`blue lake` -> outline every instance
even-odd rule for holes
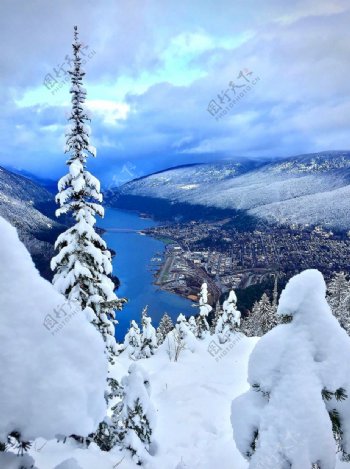
[[[106,208],[104,220],[98,220],[98,226],[108,231],[103,235],[108,247],[116,251],[116,255],[113,259],[113,273],[121,280],[121,285],[117,293],[119,297],[126,297],[129,301],[121,312],[116,312],[119,323],[116,327],[116,337],[121,342],[133,318],[140,324],[141,311],[147,304],[149,314],[152,318],[153,323],[156,327],[165,311],[175,320],[180,313],[187,315],[196,313],[190,301],[171,293],[159,290],[157,286],[153,285],[155,264],[151,260],[159,257],[164,250],[164,245],[161,241],[140,234],[136,231],[157,225],[153,220],[140,218],[136,212],[123,211],[118,209]]]

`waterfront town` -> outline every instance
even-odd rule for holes
[[[328,280],[336,271],[349,270],[350,262],[350,238],[348,233],[334,233],[321,227],[296,226],[271,226],[262,222],[250,231],[239,231],[230,225],[228,219],[217,222],[194,222],[179,224],[167,224],[144,230],[147,234],[167,242],[163,260],[158,259],[158,266],[156,274],[156,283],[162,288],[190,298],[194,298],[202,281],[206,281],[212,294],[212,302],[216,301],[222,293],[232,288],[241,289],[265,282],[277,275],[281,279],[287,279],[304,269],[315,268],[320,269]]]

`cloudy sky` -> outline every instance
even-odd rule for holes
[[[92,112],[92,142],[97,148],[97,157],[89,167],[107,183],[121,180],[178,164],[246,156],[251,157],[282,156],[326,150],[350,150],[350,81],[348,75],[350,56],[350,0],[165,0],[56,0],[1,0],[0,9],[1,60],[0,164],[30,171],[44,177],[55,178],[65,172],[64,132],[69,104],[68,86],[64,81],[70,58],[73,25],[78,24],[81,38],[85,45],[87,103]]]

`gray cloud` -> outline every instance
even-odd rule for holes
[[[3,104],[0,113],[0,163],[14,165],[55,175],[62,170],[64,159],[62,152],[64,124],[64,109],[48,106],[43,92],[41,102],[27,108],[18,108],[14,102],[27,91],[41,85],[45,74],[61,62],[70,50],[73,23],[79,24],[82,39],[96,50],[96,55],[87,66],[88,82],[113,86],[118,77],[140,77],[144,73],[156,73],[163,68],[162,54],[174,38],[184,33],[201,33],[215,39],[232,38],[249,31],[250,39],[236,47],[224,47],[217,44],[194,55],[189,64],[204,71],[206,75],[185,86],[176,86],[170,82],[160,82],[138,95],[132,87],[125,99],[131,110],[126,121],[106,122],[101,114],[94,112],[93,133],[101,156],[92,165],[100,175],[111,168],[118,171],[125,162],[133,161],[143,170],[209,158],[223,158],[236,155],[280,155],[350,147],[349,126],[349,108],[350,82],[347,76],[350,49],[349,6],[345,0],[335,0],[331,3],[311,0],[287,3],[283,0],[260,2],[251,0],[208,2],[113,0],[103,2],[62,0],[58,2],[3,0],[1,4],[0,26],[1,72],[0,96]],[[209,101],[228,86],[229,81],[235,79],[242,68],[253,70],[262,80],[218,123],[206,111]],[[67,90],[61,91],[62,99],[67,95]]]

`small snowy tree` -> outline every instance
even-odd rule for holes
[[[161,320],[157,329],[157,339],[158,345],[162,344],[164,341],[168,333],[174,329],[174,325],[170,317],[166,312],[161,319]]]
[[[124,343],[124,350],[126,350],[130,358],[136,359],[139,358],[140,351],[141,345],[141,335],[139,327],[133,319],[130,324],[130,328],[125,336]]]
[[[211,326],[211,333],[215,333],[216,327],[220,318],[222,317],[223,311],[222,309],[219,301],[217,301],[215,306],[214,317]]]
[[[170,360],[178,361],[181,352],[186,349],[191,350],[189,351],[194,352],[196,348],[196,338],[192,332],[188,322],[183,314],[180,314],[177,319],[177,321],[174,329],[169,333],[167,337],[168,353]]]
[[[195,337],[198,337],[198,329],[196,320],[194,316],[191,316],[188,321],[188,325],[190,330]]]
[[[102,451],[109,451],[117,445],[121,445],[121,436],[124,429],[123,421],[121,413],[122,407],[122,400],[124,397],[124,390],[122,385],[114,378],[108,378],[109,392],[106,397],[106,401],[109,407],[112,402],[111,410],[111,417],[106,417],[103,422],[100,422],[99,429],[93,437],[94,442],[97,444]]]
[[[143,358],[148,358],[153,355],[158,344],[157,343],[156,331],[152,324],[152,320],[147,314],[147,306],[142,313],[142,332],[141,336],[140,357]]]
[[[123,399],[121,407],[121,415],[123,419],[124,428],[121,434],[121,439],[123,447],[131,452],[132,457],[137,464],[141,464],[145,462],[149,459],[149,454],[155,422],[155,411],[150,399],[150,384],[149,379],[145,371],[139,365],[133,364],[129,368],[128,375],[122,379],[122,383],[124,390]]]
[[[65,295],[67,299],[78,301],[82,309],[89,308],[91,320],[103,336],[110,361],[114,358],[117,353],[114,335],[115,309],[121,309],[125,300],[117,297],[114,292],[115,287],[110,277],[112,272],[111,257],[105,242],[95,231],[96,215],[103,217],[104,211],[101,205],[102,199],[99,182],[86,168],[87,159],[89,155],[96,156],[96,150],[90,143],[90,129],[86,123],[90,120],[84,106],[86,98],[86,91],[83,87],[83,78],[85,74],[81,66],[81,50],[82,44],[79,40],[76,25],[74,31],[73,53],[74,57],[72,70],[68,72],[71,78],[71,94],[72,110],[68,119],[70,124],[66,134],[67,138],[65,152],[69,154],[67,162],[69,170],[68,174],[62,177],[58,184],[59,192],[56,197],[56,201],[61,206],[56,212],[57,217],[63,214],[71,214],[76,223],[59,236],[54,247],[60,252],[51,260],[51,267],[55,272],[53,283],[57,290]]]
[[[328,301],[333,313],[338,320],[341,326],[350,334],[350,283],[347,278],[346,274],[344,272],[340,272],[335,274],[328,286]]]
[[[265,468],[284,469],[290,468],[308,469],[312,467],[334,469],[336,465],[337,446],[345,459],[350,451],[350,401],[348,397],[350,390],[350,339],[333,316],[325,298],[326,286],[321,273],[315,270],[307,270],[292,278],[281,295],[278,310],[278,315],[291,317],[291,321],[277,326],[260,339],[252,353],[249,361],[248,380],[251,387],[249,391],[235,399],[232,404],[231,418],[236,444],[242,455],[250,461],[249,469]]]
[[[220,343],[222,344],[226,342],[231,334],[237,331],[237,329],[240,325],[240,321],[241,313],[236,309],[237,305],[237,298],[234,290],[231,290],[228,298],[223,304],[223,312],[219,318],[216,327],[215,332],[217,335]]]
[[[208,295],[207,284],[203,282],[201,289],[199,300],[199,314],[197,318],[197,328],[198,338],[203,339],[209,332],[209,326],[207,318],[212,308],[208,303]]]

